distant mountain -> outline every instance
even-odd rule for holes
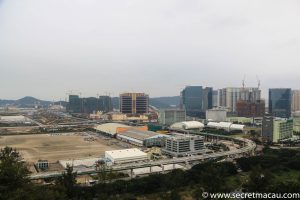
[[[0,106],[13,105],[13,106],[26,107],[33,107],[38,105],[41,106],[48,106],[53,102],[48,101],[40,100],[33,97],[27,96],[17,100],[0,100]]]
[[[53,102],[48,101],[40,100],[33,97],[27,96],[25,97],[20,99],[15,102],[15,104],[20,106],[23,107],[40,105],[41,106],[48,106]]]
[[[149,102],[150,104],[151,105],[158,108],[164,108],[179,107],[180,103],[180,96],[174,96],[172,97],[160,97],[150,98]]]
[[[159,109],[162,109],[175,107],[179,107],[180,101],[180,96],[175,96],[173,97],[159,97],[151,98],[149,99],[149,103],[150,105],[155,107]],[[119,109],[119,97],[113,97],[112,100],[113,107],[116,109]]]
[[[4,100],[0,99],[0,106],[2,106],[14,104],[15,100]]]

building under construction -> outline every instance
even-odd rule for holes
[[[237,115],[240,117],[263,117],[265,113],[265,101],[263,100],[257,100],[253,102],[254,101],[239,100],[236,105],[236,107]]]
[[[97,99],[96,97],[80,98],[79,95],[69,95],[69,103],[67,107],[67,110],[72,113],[81,113],[90,114],[99,111],[105,112],[109,112],[113,110],[112,104],[111,97],[107,96],[99,96]]]

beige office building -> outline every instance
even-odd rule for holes
[[[300,90],[293,90],[292,95],[292,112],[300,111]]]

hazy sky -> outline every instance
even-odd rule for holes
[[[240,86],[245,73],[246,75],[246,86],[257,86],[256,75],[261,79],[261,85],[265,95],[268,87],[283,87],[300,88],[300,1],[266,0],[232,0],[208,0],[204,1],[188,0],[62,0],[0,0],[0,99],[17,99],[27,95],[49,100],[64,99],[67,91],[81,92],[83,96],[94,96],[108,92],[113,96],[117,96],[120,92],[147,92],[153,97],[179,95],[181,89],[187,85],[200,85],[218,88],[234,86]]]

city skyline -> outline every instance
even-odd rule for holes
[[[177,96],[186,85],[201,85],[220,89],[226,87],[241,87],[244,75],[246,75],[246,87],[257,87],[256,75],[261,81],[262,96],[267,100],[268,88],[285,88],[300,89],[297,83],[300,75],[298,53],[300,42],[299,1],[225,1],[153,1],[149,2],[135,1],[71,1],[43,1],[25,0],[21,2],[0,0],[0,77],[1,99],[18,99],[24,96],[32,96],[46,100],[63,100],[67,91],[71,90],[81,92],[83,96],[94,96],[108,92],[114,97],[124,92],[145,92],[152,97],[167,96]]]

